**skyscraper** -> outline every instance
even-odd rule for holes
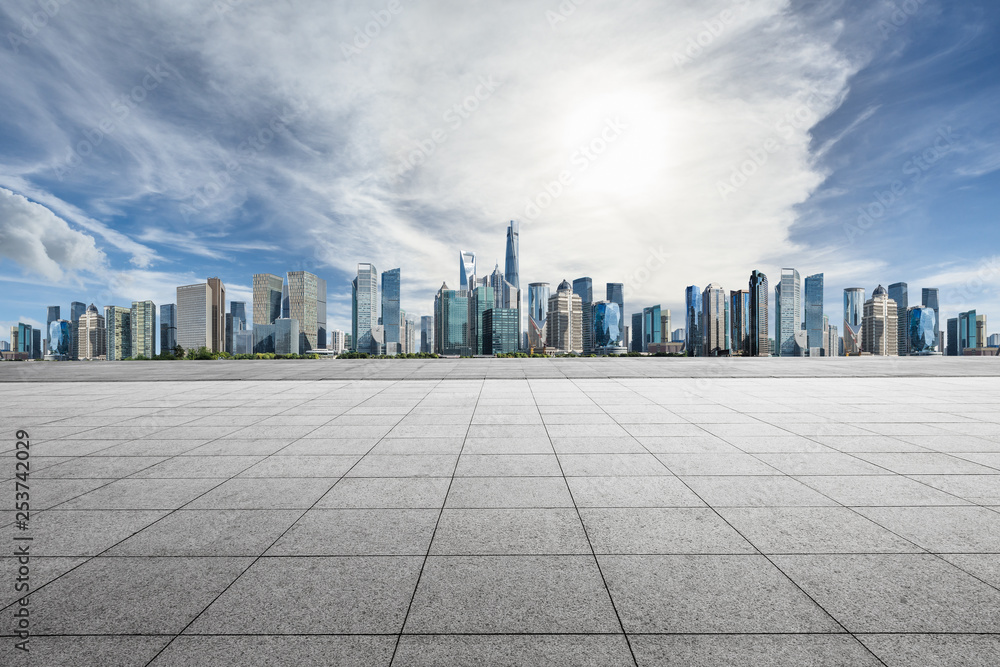
[[[433,316],[421,316],[420,353],[430,354],[434,352],[434,320]]]
[[[130,312],[131,320],[131,352],[133,357],[141,356],[150,359],[156,356],[156,306],[151,300],[133,301]]]
[[[937,353],[934,346],[938,330],[938,326],[934,312],[931,308],[924,306],[914,306],[909,308],[907,320],[908,326],[908,348],[911,355],[927,355]]]
[[[730,348],[733,355],[749,356],[750,307],[750,292],[746,290],[730,291]]]
[[[519,224],[515,221],[510,221],[507,231],[505,267],[504,274],[504,279],[517,289],[520,289],[519,276]]]
[[[766,275],[755,269],[751,274],[749,282],[750,304],[749,356],[770,356],[770,340],[768,335],[769,323],[769,313],[768,304],[769,296],[768,281]]]
[[[460,251],[460,282],[459,289],[467,291],[472,290],[476,283],[476,257],[475,253],[466,251]]]
[[[573,290],[581,299],[583,318],[583,348],[584,354],[593,354],[593,325],[592,321],[593,315],[593,290],[592,279],[588,277],[584,277],[573,280]]]
[[[957,355],[962,357],[965,349],[972,349],[980,347],[977,337],[978,332],[978,328],[977,324],[978,320],[976,310],[971,310],[958,315]]]
[[[704,352],[703,303],[701,290],[695,285],[687,287],[685,291],[686,311],[686,336],[685,347],[688,357],[703,356]]]
[[[176,336],[177,344],[183,348],[185,352],[203,347],[210,349],[213,343],[212,336],[212,323],[214,314],[212,289],[208,283],[201,283],[192,285],[176,287]]]
[[[222,352],[225,348],[225,313],[226,293],[225,286],[218,277],[208,278],[207,283],[210,290],[211,321],[209,328],[211,344],[210,348],[212,352]]]
[[[450,290],[444,282],[435,297],[434,308],[434,340],[437,354],[465,356],[471,354],[471,348],[468,341],[468,327],[469,301],[468,292],[464,290]]]
[[[938,298],[940,291],[936,288],[922,288],[922,305],[926,307],[930,308],[934,311],[937,329],[935,343],[935,349],[939,352],[943,352],[942,347],[942,323],[940,318]]]
[[[225,349],[227,353],[234,354],[239,354],[236,350],[236,340],[240,331],[246,330],[246,303],[241,301],[230,301],[230,312],[226,314],[226,338]]]
[[[546,320],[548,313],[548,302],[550,295],[550,288],[549,283],[538,282],[529,284],[528,302],[529,311],[528,324],[528,345],[531,350],[540,352],[544,349],[546,341]]]
[[[107,331],[105,325],[105,318],[100,315],[96,306],[92,303],[80,317],[78,323],[78,357],[83,360],[100,359],[106,358],[107,352]]]
[[[646,352],[651,344],[662,342],[662,313],[660,305],[643,308],[642,317],[642,347],[641,351]]]
[[[775,290],[776,300],[776,316],[775,320],[776,330],[775,338],[779,356],[797,356],[796,334],[801,328],[801,285],[798,270],[786,268],[781,271],[781,279]]]
[[[558,287],[556,294],[550,296],[547,303],[548,310],[546,322],[546,333],[547,347],[563,354],[583,354],[582,303],[580,296],[574,293],[572,286],[568,281],[563,280]]]
[[[484,321],[485,312],[496,307],[493,288],[485,285],[479,285],[469,295],[469,314],[468,318],[469,334],[467,340],[473,354],[480,355],[488,354],[487,350],[490,344],[492,334]]]
[[[705,288],[702,294],[703,313],[702,322],[704,333],[704,347],[706,356],[724,356],[730,348],[729,323],[729,304],[724,290],[720,284],[712,283]]]
[[[880,284],[873,293],[871,298],[864,303],[863,327],[863,338],[862,351],[879,356],[898,356],[898,312],[895,302],[889,298],[886,290]]]
[[[845,356],[857,356],[862,350],[862,334],[865,298],[865,288],[845,288],[844,293],[844,328],[843,335]]]
[[[73,301],[70,306],[70,316],[71,330],[70,351],[69,356],[74,359],[79,358],[78,353],[77,330],[80,318],[85,314],[87,307],[85,303]]]
[[[381,315],[384,328],[385,354],[390,355],[398,355],[402,351],[400,298],[401,286],[400,268],[387,271],[381,273]]]
[[[177,344],[176,333],[176,308],[175,304],[165,304],[160,306],[160,329],[161,353],[168,354],[172,353]]]
[[[108,361],[119,361],[133,356],[132,349],[132,326],[131,309],[118,306],[104,306],[105,313],[104,317],[107,334],[107,346],[106,357]]]
[[[987,334],[986,319],[986,314],[981,314],[976,316],[976,347],[981,348],[986,347]]]
[[[375,348],[375,338],[372,331],[378,324],[379,313],[378,284],[379,277],[377,269],[372,263],[358,263],[357,276],[352,283],[352,350],[365,353],[378,354],[380,350]]]
[[[32,334],[31,357],[33,359],[42,359],[42,341],[41,330],[37,328],[32,328]]]
[[[959,347],[959,318],[949,318],[947,322],[947,356],[957,356],[960,354]]]
[[[617,303],[623,318],[625,313],[623,296],[624,288],[623,283],[607,283],[606,288],[606,300],[612,302]]]
[[[61,319],[60,314],[60,306],[49,306],[47,310],[47,316],[45,334],[45,354],[48,354],[50,350],[50,332],[52,323]]]
[[[283,282],[282,277],[272,274],[254,274],[252,279],[253,287],[253,325],[270,325],[277,319],[281,317]]]
[[[56,320],[49,324],[48,344],[48,348],[46,352],[46,356],[51,356],[52,359],[68,359],[70,350],[71,323],[65,320]]]
[[[325,345],[325,301],[326,283],[308,271],[294,271],[286,273],[286,279],[283,285],[283,301],[287,302],[287,309],[283,303],[282,309],[284,318],[297,320],[299,337],[298,348],[300,354],[306,354],[319,347],[320,316],[323,318],[322,324],[324,343]],[[324,303],[320,308],[320,293]]]
[[[662,310],[661,319],[661,340],[658,342],[670,342],[670,338],[672,322],[671,313],[669,309]]]
[[[483,327],[485,339],[483,346],[483,354],[491,355],[516,352],[519,346],[518,335],[519,328],[518,321],[519,314],[516,309],[500,308],[491,308],[483,313]]]
[[[604,355],[613,354],[621,354],[627,352],[624,339],[624,330],[621,312],[617,303],[612,301],[601,301],[593,304],[593,347],[595,353]]]
[[[898,318],[897,320],[898,338],[898,356],[909,356],[909,329],[907,320],[909,304],[908,303],[908,285],[904,282],[897,282],[889,286],[888,291],[888,297],[896,302]]]
[[[805,294],[805,325],[807,332],[807,345],[810,350],[817,348],[822,349],[826,347],[826,334],[824,320],[824,273],[819,273],[805,278],[804,290]]]
[[[643,351],[643,312],[637,312],[632,314],[631,319],[631,325],[629,329],[630,342],[629,351],[639,353]]]

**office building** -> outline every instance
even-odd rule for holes
[[[475,253],[466,251],[460,251],[460,278],[459,291],[470,291],[476,286],[476,257]]]
[[[543,352],[546,342],[546,320],[548,313],[548,303],[550,296],[550,288],[549,283],[536,282],[529,285],[528,302],[528,344],[530,352]]]
[[[862,351],[877,356],[898,356],[898,312],[895,302],[889,298],[887,291],[880,284],[864,305]]]
[[[583,354],[582,303],[580,296],[574,293],[572,286],[567,280],[563,280],[558,287],[556,294],[550,296],[548,303],[548,310],[546,322],[546,335],[547,347],[560,354]],[[657,309],[656,318],[659,327],[659,313]]]
[[[816,348],[826,349],[826,325],[824,321],[824,274],[820,273],[805,277],[804,286],[805,325],[807,333],[807,345],[809,349]]]
[[[923,306],[913,306],[908,309],[908,314],[906,319],[908,328],[908,341],[906,347],[910,355],[925,355],[936,354],[935,341],[937,337],[938,326],[934,312],[931,308]]]
[[[588,277],[584,277],[573,280],[573,292],[579,296],[581,300],[583,316],[583,346],[584,354],[588,355],[593,353],[593,286],[592,279]]]
[[[176,287],[176,336],[177,344],[186,352],[204,347],[210,350],[213,343],[212,323],[215,312],[213,305],[213,290],[207,282],[192,285]]]
[[[104,317],[99,313],[97,308],[94,304],[90,304],[84,314],[79,317],[77,332],[78,358],[82,360],[89,360],[106,359],[107,353],[107,331]]]
[[[623,354],[627,352],[622,324],[622,314],[617,303],[610,301],[601,301],[593,304],[593,329],[592,336],[594,353],[602,355],[614,355]]]
[[[69,321],[60,319],[50,323],[47,338],[47,347],[45,358],[56,360],[64,360],[69,358],[72,326]]]
[[[909,328],[907,320],[909,307],[908,298],[908,285],[904,282],[897,282],[888,286],[888,297],[897,304],[898,321],[898,356],[909,356]]]
[[[735,356],[749,356],[750,306],[750,292],[746,290],[730,291],[729,317],[730,321],[730,351]]]
[[[132,357],[132,340],[131,309],[118,306],[106,306],[104,317],[107,334],[107,345],[106,358],[110,361],[118,361]]]
[[[826,342],[824,346],[824,354],[827,356],[840,356],[841,352],[841,344],[838,329],[838,327],[834,325],[828,325],[826,328]]]
[[[303,350],[299,347],[302,340],[298,319],[293,318],[279,318],[273,323],[274,331],[274,354],[283,356],[303,354],[307,354],[309,350]]]
[[[238,333],[246,329],[246,303],[241,301],[230,301],[230,312],[226,314],[225,324],[226,330],[226,334],[225,351],[230,354],[239,354],[236,350],[235,340]]]
[[[208,348],[213,352],[222,352],[225,348],[225,314],[226,292],[225,287],[220,278],[214,277],[207,280],[210,294],[210,322],[208,326],[211,344]]]
[[[74,359],[79,358],[78,351],[77,331],[80,318],[85,314],[87,307],[85,303],[73,301],[70,306],[71,337],[70,346],[70,357]]]
[[[755,269],[751,274],[749,282],[750,302],[750,329],[748,333],[750,356],[770,356],[770,340],[768,336],[769,322],[769,294],[767,275]]]
[[[630,337],[630,342],[629,351],[634,352],[643,352],[643,312],[632,313],[631,320],[631,326],[629,327]]]
[[[253,354],[253,330],[242,329],[234,331],[233,340],[233,350],[232,354],[237,355],[246,355]]]
[[[420,346],[420,353],[430,354],[434,352],[434,320],[433,316],[421,316],[421,323]]]
[[[977,347],[986,347],[987,333],[987,324],[986,314],[976,315],[976,339]]]
[[[938,352],[943,352],[942,345],[942,323],[939,310],[939,292],[938,288],[922,288],[922,295],[921,304],[925,307],[931,308],[935,314],[935,319],[937,323],[937,333],[935,341],[935,350]]]
[[[684,343],[686,340],[686,330],[683,328],[678,328],[672,332],[671,337],[671,342],[679,342]]]
[[[298,331],[300,339],[298,345],[299,353],[306,354],[311,351],[326,346],[326,282],[308,271],[293,271],[286,274],[282,295],[282,317],[298,321]]]
[[[450,290],[444,282],[435,297],[434,308],[434,335],[435,351],[440,355],[463,356],[469,356],[472,352],[468,339],[469,299],[467,290]]]
[[[156,356],[156,341],[157,337],[156,316],[156,306],[151,300],[133,301],[130,312],[131,320],[131,356],[136,357],[143,357],[147,359],[151,359]]]
[[[1000,334],[993,334],[988,337],[987,342],[987,347],[1000,347]]]
[[[483,355],[488,346],[487,341],[493,335],[485,325],[484,316],[486,311],[496,307],[494,292],[492,287],[485,285],[479,285],[469,294],[469,306],[470,310],[468,318],[469,333],[467,339],[473,355]]]
[[[405,349],[405,353],[412,354],[419,352],[418,343],[419,334],[418,333],[419,327],[416,321],[412,319],[405,319],[405,338],[406,344]]]
[[[660,305],[643,308],[642,315],[642,348],[640,351],[647,352],[649,344],[654,344],[662,342],[662,311]]]
[[[9,342],[7,341],[0,340],[0,352],[9,352],[11,351],[11,347]]]
[[[947,322],[947,356],[957,356],[960,354],[959,347],[959,318],[949,318]]]
[[[375,266],[369,263],[358,263],[357,276],[352,282],[352,350],[359,352],[373,354],[379,354],[381,350],[381,343],[373,333],[374,329],[379,324],[378,272]]]
[[[704,344],[703,309],[702,291],[695,285],[687,287],[685,291],[686,311],[686,337],[685,346],[688,356],[703,356],[705,348]]]
[[[519,274],[519,224],[515,221],[510,221],[507,230],[504,279],[512,285],[517,289],[520,289]]]
[[[862,350],[862,344],[865,295],[865,288],[845,288],[844,293],[844,329],[843,333],[845,356],[858,356]]]
[[[975,309],[958,315],[958,331],[957,342],[958,346],[957,355],[961,356],[964,355],[964,350],[972,348],[972,349],[980,347],[978,336],[979,329],[978,324],[978,317]]]
[[[624,283],[606,283],[606,300],[612,302],[617,303],[620,311],[624,317],[625,310],[623,297],[624,291]]]
[[[483,354],[490,355],[513,353],[518,351],[519,343],[518,335],[519,327],[518,322],[519,314],[518,310],[510,308],[492,308],[484,312],[483,317],[485,337],[483,348]]]
[[[344,352],[348,349],[345,332],[340,330],[333,330],[329,331],[330,341],[329,349],[333,351],[336,354],[340,354]]]
[[[801,289],[800,278],[798,270],[786,268],[781,270],[781,278],[775,289],[776,302],[775,335],[778,356],[788,357],[799,356],[797,351],[796,332],[801,331]]]
[[[47,317],[46,322],[44,350],[46,355],[48,355],[50,350],[50,345],[49,336],[52,322],[60,320],[61,310],[60,306],[49,306],[47,309]]]
[[[176,304],[165,304],[160,306],[160,331],[161,353],[168,354],[172,354],[177,344],[176,313]]]
[[[276,349],[275,346],[275,337],[276,325],[273,323],[267,325],[261,324],[255,324],[251,330],[252,338],[252,348],[254,354],[274,354]],[[276,318],[275,322],[279,321]]]
[[[661,318],[661,342],[670,342],[670,338],[672,323],[671,311],[667,309],[662,311]]]
[[[389,270],[381,273],[381,319],[384,329],[385,354],[392,356],[402,353],[403,349],[403,331],[401,331],[401,279],[400,268]]]
[[[725,292],[721,285],[713,283],[706,287],[702,294],[703,313],[702,318],[704,349],[706,356],[724,356],[728,354],[730,349],[730,342],[729,303]]]
[[[254,326],[261,324],[266,325],[271,324],[282,315],[282,296],[284,287],[283,280],[279,275],[268,274],[254,274],[252,279],[253,295],[253,322]]]

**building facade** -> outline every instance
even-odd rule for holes
[[[573,289],[574,293],[580,296],[582,306],[583,318],[583,349],[585,355],[593,354],[593,283],[591,278],[587,277],[583,277],[573,280]]]
[[[485,341],[482,354],[491,355],[513,353],[518,351],[519,345],[519,311],[515,309],[501,308],[492,308],[484,312],[483,316],[485,336]]]
[[[556,294],[550,296],[548,302],[548,309],[546,321],[546,346],[561,354],[583,354],[582,303],[580,296],[574,293],[571,284],[563,279],[558,288]],[[657,311],[657,326],[660,315]]]
[[[378,354],[381,350],[381,344],[373,333],[374,328],[378,325],[379,311],[378,285],[379,275],[376,267],[369,263],[359,263],[357,270],[357,276],[352,282],[352,350],[365,353]]]
[[[931,308],[935,314],[935,319],[937,323],[937,335],[935,341],[935,349],[939,352],[943,352],[942,345],[942,321],[940,317],[939,306],[939,288],[922,288],[922,295],[921,304],[925,307]]]
[[[105,326],[107,331],[107,345],[106,358],[110,361],[118,361],[132,357],[132,328],[131,309],[118,306],[105,306],[104,311]]]
[[[809,349],[826,347],[826,324],[824,320],[824,274],[820,273],[805,277],[804,285],[805,323],[807,334],[807,344]]]
[[[402,318],[401,313],[401,279],[400,268],[387,271],[381,273],[381,316],[384,329],[385,353],[389,355],[399,355],[403,350],[403,333],[401,329]]]
[[[938,333],[938,327],[935,313],[931,308],[923,306],[914,306],[908,309],[907,324],[908,330],[907,334],[908,340],[906,348],[911,355],[928,355],[937,353],[935,343]]]
[[[899,282],[888,285],[888,297],[897,304],[898,324],[898,356],[909,356],[909,328],[907,318],[909,309],[908,292],[908,285],[904,282]]]
[[[781,271],[781,281],[776,285],[775,294],[776,298],[775,335],[778,356],[798,356],[798,345],[796,341],[796,332],[801,331],[801,286],[799,272],[794,269],[786,268]]]
[[[898,312],[895,302],[889,298],[887,291],[880,285],[873,291],[872,298],[866,301],[864,306],[862,351],[878,356],[898,356]]]
[[[730,349],[732,354],[736,356],[749,356],[750,306],[750,292],[746,290],[730,291],[730,303],[729,307],[730,317]]]
[[[176,313],[176,304],[165,304],[160,306],[160,331],[161,353],[166,354],[172,354],[177,344]]]
[[[686,337],[685,346],[688,356],[703,356],[705,347],[704,345],[703,308],[702,291],[695,285],[687,287],[685,291],[686,313]]]
[[[131,356],[136,357],[143,357],[147,359],[151,359],[156,356],[157,325],[156,320],[156,306],[151,300],[133,301],[130,311],[131,319]]]
[[[593,332],[592,336],[595,354],[603,355],[622,354],[627,352],[624,335],[622,313],[617,303],[612,301],[601,301],[593,304]]]
[[[77,329],[78,358],[84,360],[103,360],[107,358],[107,331],[104,317],[99,312],[95,305],[91,304],[80,318]]]
[[[548,303],[550,296],[550,283],[537,282],[529,284],[528,301],[528,345],[531,352],[543,352],[547,340],[546,329],[546,321],[548,313]]]
[[[421,316],[420,353],[430,354],[435,351],[434,341],[434,320],[433,316]]]
[[[177,316],[176,331],[177,344],[186,352],[204,347],[210,350],[213,343],[212,323],[215,312],[212,301],[213,297],[212,290],[207,282],[193,285],[181,286],[176,288],[176,312]]]
[[[662,341],[662,312],[660,304],[642,309],[642,349],[638,351],[647,352],[650,344],[654,344]]]
[[[208,348],[213,352],[223,352],[225,348],[225,317],[226,289],[220,278],[212,277],[206,280],[210,291],[210,315],[209,332],[211,344]]]
[[[703,313],[702,324],[704,331],[705,356],[724,356],[729,353],[730,347],[729,303],[725,292],[721,285],[713,283],[706,287],[702,294]]]
[[[435,350],[439,355],[469,356],[472,352],[468,339],[469,328],[468,326],[469,304],[468,292],[464,290],[449,290],[446,284],[442,285],[435,298],[434,309],[434,323],[435,327],[434,336]]]
[[[282,303],[283,281],[282,276],[266,273],[264,274],[254,274],[252,279],[253,297],[253,325],[269,325],[282,316]]]
[[[865,288],[845,288],[844,293],[844,329],[843,333],[845,356],[855,356],[860,354],[863,347],[862,343],[865,296]]]
[[[748,333],[750,356],[771,356],[770,341],[768,334],[769,326],[769,295],[768,280],[765,274],[755,269],[751,274],[749,282],[750,302],[750,329]]]
[[[477,269],[476,264],[476,257],[475,253],[467,251],[460,251],[460,275],[459,290],[468,292],[474,288],[476,284]]]
[[[283,300],[287,300],[282,307],[282,317],[298,321],[299,353],[304,354],[316,349],[326,348],[326,281],[309,272],[305,271],[295,271],[286,273],[286,279],[283,285]]]

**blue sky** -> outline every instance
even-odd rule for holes
[[[42,323],[46,306],[78,300],[103,306],[148,298],[171,303],[175,287],[220,275],[233,299],[249,300],[252,273],[308,269],[327,279],[331,328],[350,329],[350,281],[358,261],[403,270],[403,309],[415,316],[431,313],[435,289],[456,282],[460,249],[475,251],[483,274],[503,259],[506,222],[521,221],[522,283],[589,276],[596,282],[625,281],[627,311],[658,303],[673,310],[677,328],[687,284],[742,289],[756,267],[776,281],[783,266],[826,275],[826,310],[833,324],[842,319],[842,288],[908,281],[911,295],[923,287],[939,287],[944,318],[971,307],[1000,318],[1000,193],[1000,6],[985,2],[812,2],[717,0],[538,2],[485,3],[453,2],[153,2],[134,7],[102,1],[56,0],[46,15],[35,0],[10,0],[0,10],[0,336],[16,321]]]

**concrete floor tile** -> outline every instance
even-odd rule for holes
[[[496,667],[624,667],[635,665],[624,635],[533,635],[402,635],[393,665],[400,667],[425,667],[447,665],[490,665]]]
[[[934,553],[994,553],[1000,561],[1000,514],[981,507],[967,506],[952,507],[857,507],[857,512],[867,517],[877,524]]]
[[[276,478],[272,479],[247,478],[228,480],[187,505],[184,509],[307,509],[328,491],[337,479],[309,478],[288,479]]]
[[[444,509],[429,553],[433,555],[450,555],[591,554],[591,549],[577,513],[574,509]]]
[[[576,504],[581,507],[704,507],[705,503],[678,478],[671,476],[645,477],[572,477],[567,479]]]
[[[674,474],[679,476],[694,475],[774,475],[779,472],[776,468],[748,454],[738,452],[722,453],[675,454],[660,454],[656,457]]]
[[[464,454],[460,457],[455,473],[456,477],[500,477],[523,476],[563,476],[558,460],[554,454],[520,454],[486,455]]]
[[[845,506],[909,506],[932,505],[968,505],[967,501],[950,494],[939,491],[929,486],[901,476],[804,476],[799,478],[801,482]]]
[[[994,635],[930,634],[859,634],[858,638],[889,667],[993,667],[1000,663],[1000,636]]]
[[[630,639],[639,667],[656,667],[664,665],[711,667],[756,667],[766,665],[777,665],[823,667],[877,667],[882,664],[859,641],[847,634],[799,634],[783,635],[761,634],[741,634],[737,635],[633,635]]]
[[[449,478],[342,478],[332,489],[317,502],[316,508],[438,508],[443,507],[450,483]]]
[[[450,477],[454,472],[458,459],[458,455],[377,455],[369,454],[361,459],[347,474],[348,477]]]
[[[736,554],[757,553],[753,547],[711,509],[683,508],[583,508],[580,512],[594,551],[598,554]]]
[[[759,476],[695,476],[681,477],[682,481],[711,506],[721,507],[833,506],[835,502],[793,478],[784,476]]]
[[[454,478],[445,507],[452,508],[544,508],[572,507],[573,503],[564,479],[553,477],[509,477],[507,478]]]
[[[350,556],[423,555],[427,553],[440,510],[414,509],[312,509],[302,516],[267,552],[267,556]]]
[[[14,667],[44,665],[48,667],[78,667],[82,665],[99,665],[103,667],[130,667],[147,664],[170,641],[169,637],[117,636],[35,636],[30,641],[30,654],[17,655],[11,650],[11,662],[6,661],[8,646],[0,647],[0,658],[6,666]]]
[[[356,456],[272,456],[262,460],[243,471],[237,477],[244,478],[307,478],[311,477],[330,478],[338,478],[344,475],[353,465],[359,461],[361,457]]]
[[[59,505],[59,509],[70,510],[92,509],[97,510],[105,509],[162,510],[172,510],[183,506],[220,483],[219,479],[120,479]]]
[[[110,556],[222,556],[255,557],[260,555],[302,515],[300,510],[244,510],[224,509],[194,510],[182,509],[168,515],[134,535],[108,552]]]
[[[331,665],[364,665],[374,667],[389,667],[397,637],[364,635],[342,636],[278,636],[272,635],[244,636],[182,636],[177,638],[151,663],[149,667],[200,667],[205,664],[214,667],[246,667],[260,665],[270,667],[327,667]]]

